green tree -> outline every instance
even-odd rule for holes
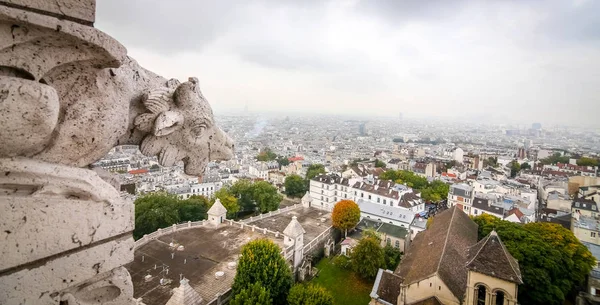
[[[516,161],[512,161],[510,166],[511,174],[511,178],[517,177],[516,176],[519,172],[521,168],[520,164],[515,160]]]
[[[291,196],[289,197],[301,198],[307,191],[305,181],[299,176],[294,174],[286,177],[284,182],[286,195]]]
[[[307,170],[306,176],[306,180],[310,180],[315,177],[321,174],[325,174],[326,172],[324,166],[321,164],[311,164]]]
[[[378,168],[384,168],[386,164],[382,161],[378,159],[376,159],[375,162],[375,167]]]
[[[234,305],[271,305],[272,303],[269,292],[265,287],[262,287],[260,283],[256,282],[256,283],[251,284],[245,288],[241,289],[239,293],[233,297],[229,304]]]
[[[390,245],[386,245],[384,248],[384,252],[385,268],[394,271],[400,262],[402,254],[400,250],[400,249],[394,247]]]
[[[241,210],[246,211],[254,211],[255,207],[253,191],[253,185],[251,181],[247,179],[242,179],[237,181],[229,188],[229,192],[237,199]]]
[[[241,293],[242,290],[256,283],[263,287],[268,291],[273,303],[271,304],[282,305],[286,304],[287,296],[292,284],[292,275],[290,269],[285,260],[280,253],[281,249],[271,241],[266,239],[260,239],[249,242],[242,247],[241,256],[239,260],[238,269],[233,281],[232,290],[234,297]]]
[[[278,209],[280,204],[284,197],[278,193],[276,188],[268,182],[264,181],[259,181],[254,183],[252,189],[253,198],[260,212],[263,213],[276,210]]]
[[[335,204],[332,213],[332,225],[336,228],[344,232],[344,236],[347,236],[347,230],[356,227],[360,219],[360,209],[354,201],[350,200],[342,200]]]
[[[497,157],[489,157],[483,161],[484,163],[484,167],[497,167],[498,163],[497,162]]]
[[[256,159],[258,160],[256,161],[272,161],[276,159],[277,158],[277,154],[273,153],[270,148],[265,148],[259,153]]]
[[[456,166],[456,162],[457,164],[456,160],[451,160],[453,161],[448,161],[450,162],[446,163],[446,168],[449,169],[450,169]]]
[[[308,284],[304,285],[298,284],[292,287],[289,292],[288,299],[288,305],[333,305],[334,303],[331,293],[324,288],[319,286]]]
[[[280,167],[289,165],[290,163],[290,162],[287,157],[282,156],[278,156],[276,160],[278,163]]]
[[[233,219],[237,218],[237,214],[241,208],[238,203],[238,199],[231,193],[227,187],[223,187],[216,191],[210,201],[210,207],[215,202],[217,198],[221,201],[222,205],[227,209],[227,219]]]
[[[363,237],[353,249],[351,254],[352,262],[352,268],[355,273],[361,277],[371,280],[376,276],[379,268],[385,267],[386,263],[385,260],[384,251],[380,245],[379,241],[377,239],[370,237]]]
[[[599,162],[597,159],[594,159],[586,157],[582,157],[578,159],[577,160],[576,162],[578,166],[598,166]]]
[[[152,170],[156,170],[160,169],[160,166],[158,164],[154,164],[149,168]]]
[[[520,169],[522,170],[526,170],[531,169],[531,165],[530,167],[529,163],[523,162],[525,163],[521,164]]]
[[[160,192],[162,193],[150,193],[136,199],[134,203],[135,209],[135,228],[133,234],[135,239],[138,239],[142,237],[146,234],[150,234],[160,228],[164,228],[179,222],[179,214],[177,206],[178,200],[177,196],[170,194]]]
[[[569,157],[563,156],[558,152],[557,152],[552,155],[546,158],[538,160],[542,163],[542,164],[547,165],[559,163],[568,163],[569,161]]]
[[[478,234],[481,239],[495,229],[510,253],[518,261],[524,283],[520,286],[518,298],[521,304],[539,305],[543,304],[556,305],[563,304],[566,297],[574,288],[582,283],[595,264],[595,259],[586,247],[568,230],[559,225],[550,223],[532,223],[521,225],[499,219],[493,216],[484,214],[473,219],[478,225]]]
[[[177,204],[177,208],[179,215],[179,222],[195,221],[202,220],[207,218],[207,213],[209,202],[207,198],[203,196],[193,195],[189,199],[183,200],[178,200]]]
[[[419,176],[412,172],[404,170],[388,170],[380,175],[380,179],[385,180],[391,180],[397,183],[404,183],[408,186],[413,188],[416,190],[421,190],[429,185],[427,178]]]

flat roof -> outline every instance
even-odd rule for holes
[[[315,208],[309,208],[301,207],[283,213],[265,218],[247,222],[250,225],[255,225],[260,228],[265,228],[271,231],[279,232],[283,232],[292,219],[293,216],[296,216],[298,221],[302,226],[306,232],[304,236],[304,244],[307,244],[332,225],[331,218],[331,213],[324,210],[320,210]]]
[[[134,298],[142,298],[144,303],[148,305],[164,305],[172,295],[172,289],[179,286],[180,275],[189,280],[189,284],[198,292],[206,303],[215,298],[217,293],[223,293],[231,287],[236,270],[231,270],[227,268],[228,263],[236,261],[243,245],[252,240],[265,237],[265,235],[235,226],[223,225],[217,228],[206,226],[187,229],[164,235],[138,248],[134,253],[134,261],[125,266],[131,275],[134,288]],[[184,246],[184,251],[176,251],[169,246],[171,242]],[[283,249],[283,239],[269,238],[277,244]],[[214,273],[218,271],[223,271],[225,274],[223,278],[217,280]],[[160,278],[170,280],[168,284],[160,285]],[[150,282],[145,280],[146,275],[152,275]]]

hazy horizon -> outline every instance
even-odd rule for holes
[[[234,1],[212,1],[104,0],[97,3],[96,27],[119,40],[142,66],[166,77],[185,80],[190,76],[198,76],[203,91],[216,113],[242,112],[247,103],[252,112],[309,113],[397,117],[401,111],[405,118],[432,117],[483,122],[530,123],[600,126],[597,116],[600,110],[600,21],[596,15],[600,8],[600,1],[479,1],[430,1],[426,5],[419,1],[366,0],[294,1],[290,0]]]

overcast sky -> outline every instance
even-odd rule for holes
[[[174,77],[184,81],[190,76],[198,76],[203,91],[216,112],[242,111],[247,102],[251,110],[353,114],[358,115],[397,115],[401,112],[407,117],[437,116],[459,118],[463,117],[545,123],[599,122],[600,104],[600,0],[508,0],[486,1],[439,0],[419,1],[384,0],[273,0],[251,1],[102,0],[97,2],[96,27],[119,40],[143,66],[168,78]]]

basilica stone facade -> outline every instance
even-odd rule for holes
[[[95,0],[32,1],[28,0],[0,0],[0,209],[0,255],[0,304],[135,304],[130,274],[123,265],[133,260],[133,203],[121,198],[109,173],[90,170],[88,166],[102,157],[114,146],[126,144],[139,145],[143,154],[158,157],[159,162],[167,167],[182,160],[187,174],[201,176],[210,156],[211,160],[226,160],[233,156],[233,143],[225,133],[215,126],[210,106],[202,94],[194,77],[182,83],[174,79],[168,80],[142,68],[128,56],[125,47],[109,36],[93,27],[95,15]]]

